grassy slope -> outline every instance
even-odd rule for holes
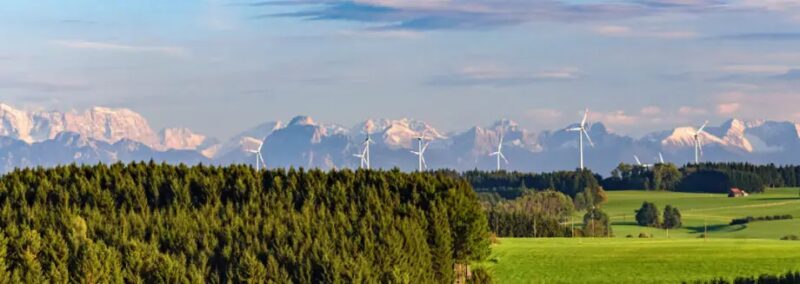
[[[685,281],[764,274],[777,274],[792,270],[800,270],[800,242],[792,242],[771,240],[711,239],[706,242],[701,239],[599,239],[501,239],[499,245],[495,245],[490,260],[486,262],[498,283],[664,283],[678,283]]]
[[[716,278],[782,273],[791,270],[800,270],[800,241],[778,241],[780,237],[790,234],[800,235],[800,200],[797,189],[772,189],[766,193],[743,198],[730,198],[720,194],[704,194],[634,191],[609,192],[609,202],[602,207],[612,217],[615,239],[501,239],[500,244],[494,246],[490,261],[486,262],[498,283],[584,283],[591,282],[619,283],[678,282]],[[661,210],[668,204],[678,207],[682,211],[684,227],[677,230],[670,230],[669,240],[664,230],[640,227],[635,224],[634,210],[638,209],[644,200],[654,202]],[[749,216],[779,215],[791,214],[797,219],[789,220],[756,222],[745,225],[728,226],[731,219]],[[628,233],[638,237],[639,232],[651,232],[655,239],[624,238]],[[703,231],[704,221],[708,223],[709,241],[697,238]],[[581,217],[576,214],[576,222]]]
[[[657,229],[640,227],[635,223],[634,210],[638,209],[644,200],[654,202],[662,211],[664,206],[669,204],[678,208],[682,214],[684,227],[678,230],[670,230],[670,237],[695,238],[702,234],[704,227],[704,223],[708,223],[709,237],[714,238],[755,238],[776,239],[789,234],[800,235],[800,197],[798,197],[798,189],[772,189],[763,194],[752,195],[745,198],[729,198],[722,194],[675,193],[667,192],[625,191],[609,192],[609,202],[602,207],[612,218],[614,232],[617,237],[624,237],[629,234],[636,236],[641,232],[649,232],[660,238],[666,237],[666,231]],[[791,214],[797,219],[789,220],[756,222],[745,225],[728,226],[731,219],[749,216],[783,215]]]

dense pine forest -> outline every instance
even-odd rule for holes
[[[565,171],[549,173],[532,173],[499,171],[489,172],[475,170],[460,174],[479,192],[495,194],[502,199],[516,199],[528,190],[555,190],[576,199],[576,205],[597,205],[603,202],[603,190],[650,190],[719,193],[727,193],[730,188],[735,187],[745,190],[750,193],[761,193],[768,187],[800,187],[800,166],[779,166],[771,164],[759,165],[744,163],[712,163],[690,164],[679,167],[672,164],[656,164],[648,167],[621,163],[607,178],[589,171]],[[587,206],[578,206],[579,210]]]
[[[254,170],[248,166],[211,167],[207,166],[175,166],[151,163],[142,163],[87,166],[62,166],[50,169],[19,169],[0,178],[0,282],[113,283],[213,283],[258,281],[316,283],[432,283],[452,283],[455,276],[454,267],[484,258],[489,254],[488,220],[469,183],[444,172],[420,174],[410,174],[393,171]]]

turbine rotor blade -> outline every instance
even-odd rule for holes
[[[703,129],[707,126],[708,122],[709,121],[705,121],[703,125],[701,126],[697,132],[697,134],[699,134],[705,130]]]
[[[586,107],[585,112],[583,118],[580,125],[581,125],[582,129],[583,127],[586,123],[588,118],[589,109],[587,108]]]
[[[501,153],[499,153],[499,155],[502,159],[503,160],[504,160],[506,164],[509,164],[509,162],[505,156]]]
[[[586,137],[591,147],[595,147],[594,143],[593,142],[588,134],[585,130],[581,130],[582,134]]]

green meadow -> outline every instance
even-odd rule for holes
[[[643,201],[654,202],[662,211],[665,205],[671,205],[678,208],[682,215],[683,228],[669,231],[669,238],[698,238],[707,228],[709,238],[741,238],[778,239],[789,234],[800,235],[800,197],[797,189],[771,189],[764,193],[741,198],[730,198],[723,194],[683,193],[665,192],[631,191],[608,192],[609,202],[602,207],[612,219],[613,230],[616,237],[625,237],[630,234],[636,237],[641,232],[651,233],[658,238],[667,238],[667,231],[662,229],[641,227],[636,224],[635,217],[635,210],[639,209]],[[774,221],[762,221],[741,225],[729,225],[730,221],[735,218],[781,215],[794,215],[797,219]]]
[[[661,239],[590,238],[582,239],[500,239],[498,244],[494,245],[492,254],[484,265],[488,267],[497,283],[676,283],[723,278],[729,279],[740,276],[753,276],[763,274],[778,274],[800,269],[800,242],[756,239],[691,239],[683,238]]]
[[[783,273],[800,270],[800,241],[781,241],[781,237],[791,234],[800,236],[800,197],[797,189],[769,189],[766,193],[740,198],[729,198],[723,194],[684,193],[641,191],[608,191],[609,201],[601,208],[611,216],[614,236],[610,238],[542,239],[501,239],[493,247],[492,256],[483,265],[490,269],[498,283],[671,283]],[[662,210],[667,204],[679,208],[682,215],[683,228],[668,231],[638,226],[635,221],[635,211],[644,201],[654,202]],[[759,221],[741,225],[728,225],[733,218],[752,217],[792,214],[797,219],[774,221]],[[652,234],[653,238],[643,239],[637,238],[641,232]],[[708,239],[701,238],[707,229]],[[578,214],[574,220],[582,220]]]

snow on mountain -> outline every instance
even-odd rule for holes
[[[32,142],[31,131],[33,127],[33,123],[31,117],[25,112],[14,108],[5,104],[0,104],[0,136],[5,136],[15,138],[27,142]]]
[[[197,134],[187,128],[165,128],[159,134],[162,145],[167,148],[183,150],[192,149],[196,149],[207,141],[207,137],[203,135]]]
[[[408,151],[417,148],[416,139],[423,134],[432,143],[425,155],[431,168],[450,168],[459,170],[496,168],[496,159],[488,155],[496,150],[502,133],[504,137],[503,150],[509,161],[504,168],[525,171],[545,171],[574,169],[578,162],[578,134],[562,129],[537,133],[523,129],[515,121],[501,120],[488,126],[476,126],[465,131],[447,134],[424,122],[407,118],[367,120],[351,128],[316,121],[308,116],[296,116],[286,124],[279,121],[260,124],[221,143],[214,139],[185,128],[167,128],[155,133],[144,117],[130,110],[96,107],[80,112],[37,112],[20,110],[0,103],[0,173],[17,167],[50,166],[67,163],[86,163],[149,160],[165,161],[172,163],[213,163],[222,165],[233,163],[254,163],[253,150],[263,143],[262,152],[268,167],[315,167],[327,169],[358,166],[358,160],[352,156],[360,152],[365,134],[369,132],[376,143],[371,148],[372,166],[378,168],[416,169],[416,158]],[[702,161],[745,161],[757,163],[800,163],[800,158],[792,154],[800,150],[800,124],[776,121],[731,119],[718,126],[709,126],[701,136],[705,151]],[[650,133],[639,139],[610,132],[601,122],[589,124],[588,131],[595,145],[584,148],[587,167],[605,174],[621,162],[632,163],[634,154],[646,161],[654,160],[662,151],[667,161],[680,164],[694,160],[694,127],[682,127]]]
[[[362,123],[354,129],[353,133],[362,133],[368,131],[375,137],[377,136],[376,142],[380,143],[391,149],[411,149],[416,147],[416,139],[424,134],[425,138],[431,140],[442,140],[447,139],[447,136],[440,132],[430,125],[424,122],[405,118],[397,120],[384,119],[374,120],[370,119]]]
[[[673,150],[681,148],[694,147],[694,136],[697,130],[695,127],[678,127],[673,130],[669,136],[663,139],[660,143],[664,148]],[[705,131],[699,134],[702,145],[711,144],[728,144],[718,137]]]
[[[745,134],[747,127],[746,123],[744,121],[737,119],[731,119],[719,127],[725,131],[721,134],[722,142],[728,147],[732,149],[739,150],[746,152],[753,152],[754,149],[751,143],[747,138]]]
[[[152,145],[159,145],[160,141],[145,118],[133,111],[124,108],[116,109],[101,107],[94,107],[83,112],[72,111],[68,112],[29,112],[16,109],[4,104],[0,104],[0,134],[22,140],[31,143],[55,138],[60,132],[73,132],[97,140],[112,143],[126,138]]]
[[[217,149],[215,140],[185,128],[167,128],[157,133],[152,129],[148,121],[140,114],[129,109],[121,108],[93,107],[81,112],[75,110],[67,112],[52,111],[48,112],[19,110],[5,104],[0,104],[0,135],[17,139],[30,143],[41,142],[54,138],[62,132],[68,132],[79,133],[82,137],[113,144],[124,139],[140,142],[154,149],[165,150],[173,149],[178,150],[196,150],[210,154]]]

